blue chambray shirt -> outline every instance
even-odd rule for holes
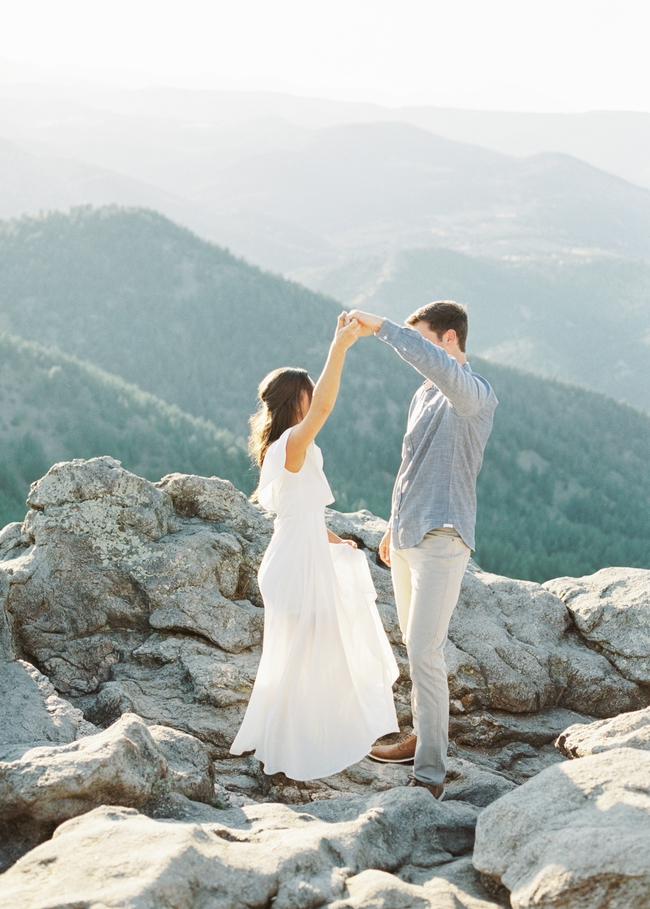
[[[422,540],[427,532],[439,527],[452,526],[471,550],[475,549],[476,495],[476,480],[482,464],[484,449],[492,428],[494,412],[499,401],[487,380],[472,372],[469,362],[462,367],[457,360],[410,328],[402,327],[387,319],[376,336],[392,346],[405,361],[409,363],[428,380],[416,392],[411,403],[402,450],[402,460],[393,491],[390,525],[392,531],[391,544],[394,549],[412,548]]]

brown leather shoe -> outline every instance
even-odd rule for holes
[[[369,753],[369,757],[374,760],[379,762],[396,763],[408,763],[413,761],[415,753],[417,741],[417,736],[413,733],[408,733],[401,736],[399,740],[395,743],[390,745],[374,746]]]
[[[415,787],[421,787],[427,789],[437,801],[442,801],[444,797],[444,786],[441,784],[437,786],[431,785],[414,778],[410,781],[410,786]]]

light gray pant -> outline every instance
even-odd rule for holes
[[[400,627],[408,652],[412,682],[412,709],[414,730],[418,736],[414,766],[415,778],[426,783],[439,786],[445,778],[448,741],[449,707],[449,692],[443,650],[450,620],[458,599],[462,580],[471,552],[455,530],[439,528],[429,532],[417,546],[409,549],[391,550],[391,570]]]

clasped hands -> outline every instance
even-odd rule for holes
[[[354,309],[349,312],[343,314],[345,318],[345,326],[349,325],[353,321],[359,322],[361,328],[360,336],[368,336],[377,332],[382,326],[385,320],[385,318]]]

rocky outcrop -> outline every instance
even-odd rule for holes
[[[512,909],[535,906],[600,909],[640,909],[650,906],[650,753],[632,748],[619,748],[551,767],[486,808],[479,817],[473,860],[476,869],[508,888]]]
[[[450,758],[442,806],[423,790],[408,788],[411,767],[363,762],[324,780],[297,783],[280,774],[267,778],[252,755],[233,759],[228,752],[249,698],[261,651],[263,608],[255,575],[272,531],[272,517],[223,480],[174,474],[154,484],[127,472],[111,457],[57,464],[30,490],[28,516],[0,533],[0,820],[6,866],[25,856],[0,878],[0,897],[10,893],[9,905],[47,907],[47,892],[64,893],[62,905],[195,906],[202,900],[251,906],[248,888],[260,905],[355,907],[457,905],[477,908],[501,905],[508,887],[513,905],[557,904],[521,870],[526,862],[548,883],[570,814],[549,822],[548,852],[533,830],[536,816],[550,817],[558,800],[589,826],[599,785],[627,823],[631,796],[615,782],[612,763],[624,744],[639,798],[648,791],[641,769],[650,700],[642,578],[637,569],[540,585],[488,575],[471,562],[451,624],[446,651],[451,695]],[[365,550],[378,595],[379,610],[402,672],[394,693],[402,726],[411,723],[408,661],[397,622],[389,573],[376,556],[385,523],[367,512],[346,516],[329,511],[329,526]],[[572,851],[567,884],[548,885],[548,893],[591,893],[593,871]],[[476,858],[477,872],[470,862],[475,818],[481,810]],[[511,835],[518,812],[520,840],[529,844],[522,854]],[[536,807],[526,822],[525,794]],[[635,875],[626,864],[620,888]],[[565,769],[602,758],[582,771]],[[119,863],[133,872],[115,879]]]
[[[206,749],[199,740],[169,727],[147,726],[141,718],[127,713],[107,729],[65,745],[21,745],[5,746],[0,769],[0,828],[3,834],[0,852],[0,867],[5,867],[18,855],[50,836],[56,827],[64,821],[106,804],[144,808],[174,792],[198,801],[211,801],[213,797],[214,769]]]
[[[56,465],[31,489],[29,514],[0,566],[8,587],[7,606],[17,653],[43,671],[61,695],[82,709],[87,720],[104,727],[124,712],[134,712],[151,722],[168,724],[205,740],[215,758],[226,757],[246,705],[259,660],[263,615],[255,574],[272,530],[272,518],[223,480],[173,475],[154,485],[127,472],[110,458]],[[479,745],[481,728],[492,745],[490,724],[500,725],[499,712],[523,717],[559,707],[581,715],[606,716],[647,705],[646,691],[614,669],[610,661],[584,644],[561,600],[538,585],[490,576],[473,566],[466,576],[460,601],[452,620],[446,656],[449,665],[452,710],[468,743]],[[330,513],[331,524],[367,549],[383,616],[404,675],[396,693],[401,722],[410,721],[408,666],[395,616],[389,572],[377,564],[376,549],[384,524],[367,513],[348,517]],[[517,739],[507,723],[502,725],[501,745]]]
[[[614,718],[588,724],[580,724],[572,725],[559,736],[555,745],[562,754],[570,758],[582,757],[621,747],[639,748],[650,751],[650,707],[643,710],[622,714]]]
[[[607,568],[583,578],[561,578],[547,582],[544,587],[561,598],[565,604],[582,638],[597,651],[603,653],[622,675],[633,682],[650,685],[650,570],[619,568]]]
[[[311,805],[307,811],[277,804],[253,806],[227,812],[205,809],[202,822],[164,823],[128,809],[103,807],[60,826],[51,841],[33,850],[0,879],[1,892],[8,905],[29,909],[43,906],[51,893],[64,894],[68,905],[149,907],[173,905],[177,909],[194,909],[205,904],[230,908],[272,905],[278,909],[310,909],[318,906],[343,904],[348,884],[368,869],[383,871],[390,882],[399,887],[398,875],[433,869],[471,850],[477,810],[465,804],[438,805],[424,790],[406,789],[358,798],[335,799]],[[98,867],[97,852],[106,858]]]

